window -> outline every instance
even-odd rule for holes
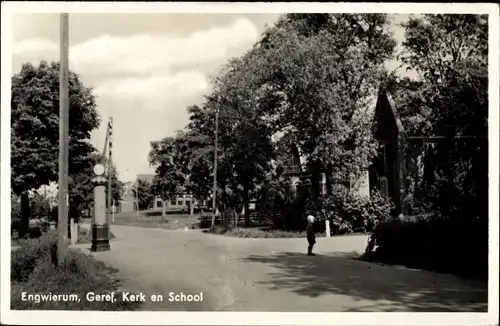
[[[177,206],[182,206],[183,204],[183,200],[178,200],[177,202]]]
[[[157,202],[157,207],[162,207],[162,202],[163,201],[159,200]]]
[[[388,181],[386,177],[380,177],[379,180],[379,189],[382,195],[383,196],[387,198],[388,196]]]
[[[171,200],[171,205],[174,206],[176,205],[176,200]]]
[[[321,175],[321,183],[320,181],[321,193],[323,195],[325,195],[327,191],[326,175],[327,174],[323,173]]]

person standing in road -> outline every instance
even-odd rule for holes
[[[308,222],[306,229],[307,240],[309,245],[308,247],[308,251],[307,255],[311,256],[315,256],[316,255],[312,252],[314,244],[316,243],[314,230],[313,225],[315,217],[309,214],[307,218]]]

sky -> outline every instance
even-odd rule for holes
[[[93,88],[97,99],[97,108],[102,119],[101,127],[92,133],[91,142],[99,150],[103,149],[107,122],[113,116],[113,160],[116,164],[120,181],[135,181],[137,174],[154,173],[147,160],[151,141],[174,135],[176,130],[183,129],[188,120],[187,107],[194,104],[201,104],[203,96],[210,94],[210,78],[215,75],[230,58],[242,55],[258,40],[266,25],[272,26],[278,18],[278,14],[70,14],[70,69],[79,74],[85,85]],[[31,62],[36,65],[42,60],[59,60],[59,14],[16,14],[13,18],[13,52],[12,65],[13,73],[19,72],[22,63]],[[397,24],[407,19],[408,15],[394,15],[392,28],[396,39],[400,44],[405,33]],[[389,62],[389,68],[395,68],[398,62]]]

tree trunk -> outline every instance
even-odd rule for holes
[[[30,205],[30,200],[27,192],[23,192],[21,195],[21,217],[19,225],[18,236],[19,238],[23,238],[28,231],[29,227],[29,222],[31,214]]]
[[[195,206],[194,197],[191,202],[190,200],[190,210],[189,217],[192,218],[194,214],[194,208]]]
[[[243,194],[243,200],[245,219],[245,226],[250,226],[250,221],[249,202],[249,195],[248,184],[246,184],[244,185]]]
[[[166,217],[166,200],[162,199],[161,198],[162,206],[162,219],[163,221]]]

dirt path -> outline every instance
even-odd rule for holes
[[[124,284],[127,289],[148,294],[163,294],[164,302],[147,302],[143,305],[142,310],[181,310],[272,311],[322,311],[327,312],[358,311],[485,311],[487,307],[487,284],[465,280],[453,276],[362,262],[351,258],[353,252],[363,252],[367,239],[363,236],[341,237],[328,239],[320,238],[315,251],[320,255],[313,257],[304,255],[307,246],[305,239],[242,239],[204,234],[198,231],[174,231],[113,225],[113,232],[117,238],[111,242],[112,250],[108,252],[94,253],[95,257],[119,269],[121,274],[126,280]],[[169,292],[191,294],[203,293],[203,302],[168,302]]]

